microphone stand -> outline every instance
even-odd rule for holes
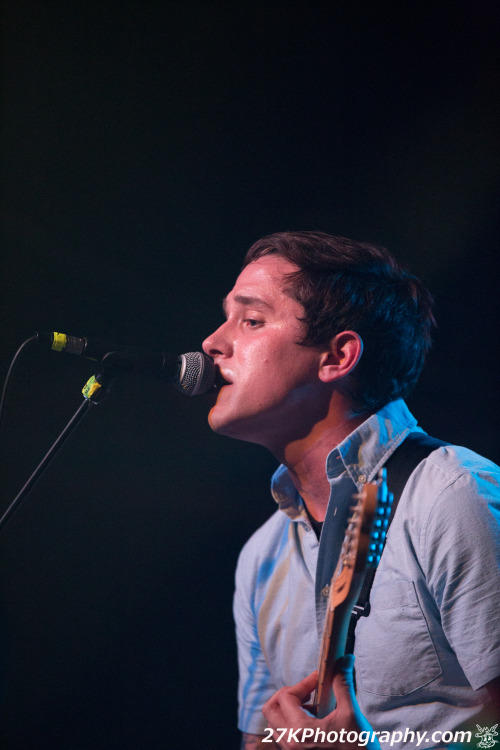
[[[102,372],[91,377],[87,382],[82,390],[84,400],[54,443],[20,491],[0,518],[0,530],[2,530],[10,518],[45,471],[64,444],[90,411],[92,407],[101,402],[110,390],[113,377],[127,371],[127,367],[121,361],[119,356],[115,362],[114,353],[110,353],[101,363]]]

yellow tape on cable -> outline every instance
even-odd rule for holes
[[[85,398],[89,400],[94,400],[95,395],[97,394],[102,387],[100,383],[96,379],[94,374],[87,382],[82,390],[82,393]]]
[[[67,334],[54,332],[53,335],[53,342],[51,348],[55,351],[59,351],[59,352],[64,350],[67,344]]]

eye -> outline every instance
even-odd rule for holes
[[[243,322],[250,328],[254,328],[263,323],[262,322],[262,321],[250,318],[245,318]]]

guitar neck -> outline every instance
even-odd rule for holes
[[[338,659],[344,655],[346,642],[350,619],[351,605],[349,600],[349,606],[341,606],[336,609],[329,608],[325,622],[318,666],[318,682],[313,701],[313,711],[318,718],[322,718],[335,709],[336,702],[332,687],[332,682],[335,672],[335,666]],[[347,610],[347,617],[345,612],[340,610]]]
[[[393,497],[387,490],[385,470],[381,470],[377,483],[367,484],[359,495],[353,496],[356,504],[348,524],[337,566],[330,585],[327,615],[325,621],[318,665],[318,683],[313,699],[313,709],[318,718],[322,718],[334,710],[336,703],[332,685],[337,660],[344,654],[352,611],[359,597],[367,566],[376,567],[382,551]]]

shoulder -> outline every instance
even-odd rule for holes
[[[498,477],[500,471],[500,467],[485,457],[468,448],[461,446],[449,444],[445,444],[434,451],[429,455],[428,460],[433,464],[440,467],[443,471],[449,474],[464,473],[489,472]]]
[[[464,447],[452,445],[446,445],[434,451],[419,464],[411,476],[401,497],[402,513],[399,520],[418,543],[417,548],[422,554],[424,559],[435,559],[451,549],[454,555],[476,549],[478,554],[491,554],[492,560],[496,556],[500,537],[500,468],[487,459]]]
[[[494,509],[500,509],[500,468],[491,461],[464,447],[453,445],[445,445],[435,450],[419,464],[409,479],[402,496],[404,499],[419,505],[421,511],[432,513],[434,506],[452,502],[455,510],[465,511],[467,507],[478,504],[480,498]]]

